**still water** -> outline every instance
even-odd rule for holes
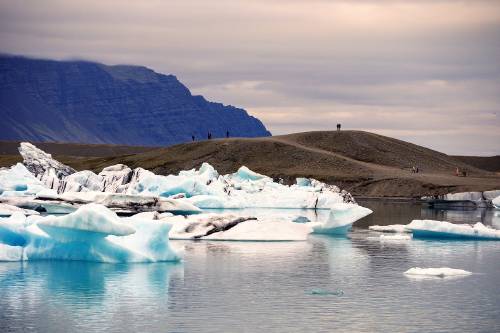
[[[416,218],[442,219],[460,223],[482,221],[486,224],[500,228],[500,211],[487,210],[465,211],[433,211],[416,204],[398,203],[361,202],[374,210],[375,214],[357,222],[348,239],[312,235],[307,242],[172,242],[176,248],[184,248],[184,261],[177,264],[106,264],[56,261],[13,263],[0,263],[0,332],[84,332],[95,331],[118,332],[367,332],[494,332],[500,328],[500,241],[420,241],[379,242],[367,226],[374,224],[405,224]],[[445,266],[473,271],[473,275],[461,278],[414,279],[406,277],[403,272],[414,266],[427,267]],[[314,212],[302,212],[314,220]]]

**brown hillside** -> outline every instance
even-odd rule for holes
[[[241,165],[245,165],[251,169],[275,178],[281,178],[290,183],[297,177],[313,177],[326,182],[338,185],[359,196],[387,196],[418,197],[424,195],[462,191],[500,189],[500,177],[490,172],[474,167],[445,154],[402,141],[370,133],[358,131],[342,131],[340,132],[310,132],[271,137],[250,139],[242,138],[221,139],[182,144],[163,148],[141,148],[150,151],[138,152],[138,147],[131,147],[132,151],[122,148],[126,155],[102,156],[102,145],[92,145],[95,156],[99,153],[99,157],[70,156],[57,154],[48,144],[45,149],[63,162],[79,170],[88,169],[99,171],[104,167],[112,164],[123,163],[133,167],[143,167],[159,174],[168,174],[200,166],[204,162],[210,163],[222,174],[235,172]],[[470,177],[454,177],[456,167],[468,170]],[[57,151],[78,155],[78,150],[74,146],[70,149]],[[413,175],[410,170],[412,165],[418,166],[422,172]],[[12,155],[4,155],[0,160],[5,160],[12,164]],[[86,144],[84,154],[90,154]]]

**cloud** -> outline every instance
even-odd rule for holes
[[[500,125],[498,115],[500,111],[500,2],[483,0],[465,1],[346,0],[340,1],[312,0],[237,0],[133,1],[14,1],[0,0],[0,45],[3,52],[60,59],[81,58],[113,64],[137,64],[149,66],[160,72],[176,74],[194,93],[203,94],[209,99],[243,107],[262,119],[273,133],[327,129],[339,119],[348,127],[375,131],[407,140],[449,153],[468,154],[500,154]]]

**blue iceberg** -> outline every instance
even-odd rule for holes
[[[452,239],[471,240],[500,240],[500,231],[486,226],[479,222],[472,226],[467,224],[455,224],[443,221],[427,220],[414,220],[405,227],[412,232],[414,238]]]
[[[63,216],[48,216],[44,217],[32,216],[28,218],[18,213],[13,214],[10,218],[0,221],[0,260],[76,260],[102,262],[142,262],[177,261],[181,258],[170,248],[168,235],[172,224],[162,221],[156,221],[146,220],[139,217],[121,219],[112,211],[102,205],[96,204],[88,204],[80,207],[76,212]]]

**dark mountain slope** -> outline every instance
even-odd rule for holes
[[[198,138],[206,138],[207,132],[211,131],[214,137],[223,137],[228,129],[232,136],[250,137],[265,136],[270,134],[259,120],[248,115],[245,110],[206,101],[202,96],[195,96],[172,75],[163,75],[144,67],[132,66],[108,66],[96,63],[80,61],[62,61],[38,60],[19,57],[0,56],[0,115],[2,119],[2,129],[0,133],[1,140],[51,141],[90,143],[105,143],[154,146],[165,145],[190,141],[192,133]]]

